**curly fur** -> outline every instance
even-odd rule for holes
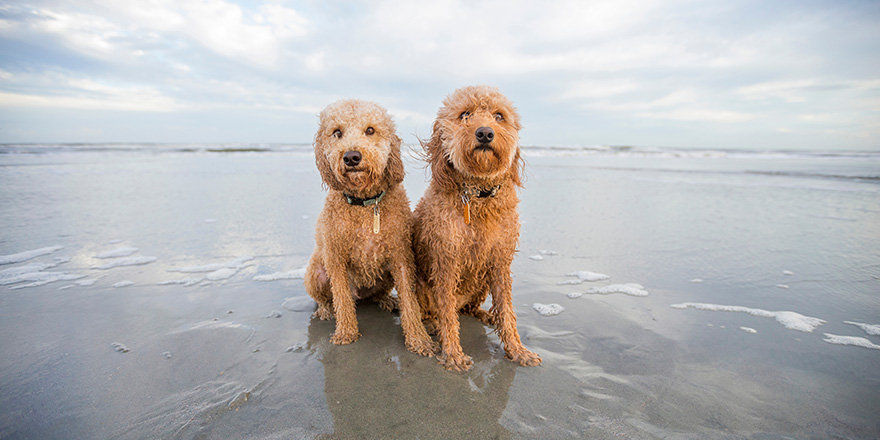
[[[494,87],[472,86],[457,90],[446,98],[438,112],[431,138],[423,144],[432,172],[431,183],[415,209],[413,243],[417,268],[417,294],[427,326],[439,332],[442,351],[438,359],[449,370],[463,371],[471,367],[472,359],[463,353],[460,342],[458,314],[472,315],[488,325],[495,325],[508,358],[525,366],[534,366],[542,363],[539,356],[523,347],[516,326],[516,317],[512,302],[512,282],[510,269],[519,236],[518,198],[515,187],[522,186],[523,163],[518,144],[519,116],[511,102]],[[464,191],[485,190],[498,186],[495,197],[471,197],[469,206],[470,224],[465,223],[462,195]],[[478,142],[474,133],[481,127],[492,128],[496,137],[487,145]],[[491,293],[492,305],[488,312],[479,307]]]
[[[418,303],[413,290],[415,268],[411,245],[412,221],[408,198],[402,185],[404,170],[400,154],[401,139],[397,136],[395,124],[384,108],[374,103],[356,100],[343,100],[331,104],[320,113],[319,127],[314,142],[316,165],[329,192],[316,224],[316,248],[306,269],[305,288],[318,306],[313,316],[322,319],[336,318],[336,329],[330,340],[336,344],[350,344],[360,337],[356,315],[356,300],[371,298],[390,311],[398,305],[391,293],[392,286],[397,289],[403,330],[408,349],[422,355],[431,355],[438,349],[423,326]],[[345,195],[360,198],[370,198],[386,191],[378,206],[381,220],[378,234],[373,231],[374,206],[349,205]],[[357,151],[363,157],[356,166],[346,165],[343,159],[346,152]]]

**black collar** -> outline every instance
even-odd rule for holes
[[[350,205],[365,206],[373,205],[378,204],[385,195],[386,191],[384,191],[379,194],[371,197],[365,198],[360,198],[356,197],[343,193],[346,200]]]
[[[463,193],[469,198],[473,197],[480,198],[487,198],[494,197],[501,186],[500,184],[487,189],[472,187],[465,187]]]

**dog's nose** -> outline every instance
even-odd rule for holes
[[[489,127],[484,126],[477,129],[475,133],[476,138],[477,142],[485,144],[489,143],[494,139],[495,133],[493,129]]]
[[[358,165],[362,161],[362,156],[360,152],[356,151],[347,151],[343,157],[343,161],[346,166],[351,166],[353,167]]]

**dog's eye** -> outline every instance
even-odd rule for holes
[[[365,130],[365,134],[368,135],[372,135],[376,132],[375,131],[373,127],[369,127]]]
[[[502,113],[498,112],[494,114],[495,120],[499,122],[504,121],[504,117]]]
[[[464,119],[470,116],[470,112],[466,111],[464,111],[459,115],[459,119],[465,120]]]
[[[332,134],[333,137],[337,138],[341,138],[342,136],[342,132],[340,129],[336,129]]]

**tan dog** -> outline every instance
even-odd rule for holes
[[[516,317],[512,303],[512,282],[510,268],[516,249],[519,233],[516,186],[521,186],[522,161],[518,144],[519,117],[511,102],[495,88],[484,86],[460,88],[445,99],[434,124],[431,138],[424,146],[432,171],[432,180],[414,212],[414,245],[418,275],[417,295],[427,324],[434,331],[439,330],[442,352],[438,357],[446,369],[461,371],[469,369],[474,361],[461,350],[458,313],[474,316],[487,325],[494,325],[509,359],[524,366],[536,366],[542,362],[539,356],[523,347],[516,326]],[[479,307],[492,294],[492,308],[487,312]]]
[[[401,322],[408,350],[423,355],[431,355],[438,349],[423,326],[418,303],[413,291],[415,269],[411,245],[412,217],[407,196],[401,183],[404,177],[404,169],[400,154],[401,139],[396,135],[396,126],[384,108],[376,104],[357,100],[342,100],[329,105],[320,113],[320,125],[314,140],[316,163],[324,183],[330,189],[316,224],[316,248],[307,267],[304,285],[309,294],[319,304],[313,316],[324,320],[336,317],[336,329],[330,340],[336,344],[349,344],[360,338],[355,307],[356,300],[371,298],[391,312],[397,303],[391,295],[392,286],[397,288],[401,315]]]

